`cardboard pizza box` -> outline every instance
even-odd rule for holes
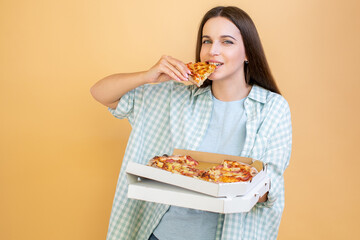
[[[127,174],[149,179],[179,187],[200,193],[215,197],[233,197],[246,195],[248,193],[259,183],[266,177],[267,165],[260,161],[249,158],[241,157],[237,156],[194,151],[179,149],[175,149],[173,153],[175,155],[188,155],[199,162],[199,168],[206,169],[218,164],[225,160],[231,160],[241,162],[252,165],[258,170],[258,174],[249,182],[223,183],[217,183],[209,182],[173,173],[167,171],[142,164],[131,162],[128,163],[126,170]]]
[[[215,197],[171,185],[164,183],[136,176],[137,175],[128,174],[128,179],[129,183],[128,190],[128,198],[170,205],[219,213],[232,213],[247,212],[251,210],[258,201],[259,198],[269,191],[270,185],[270,179],[267,177],[264,178],[244,196],[230,197]]]

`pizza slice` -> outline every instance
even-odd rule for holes
[[[185,65],[190,69],[191,73],[189,77],[189,81],[193,82],[196,86],[200,87],[204,82],[215,70],[216,69],[216,65],[215,64],[211,64],[204,62],[199,62],[195,63],[189,63]]]

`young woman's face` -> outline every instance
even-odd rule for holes
[[[225,79],[238,81],[240,79],[244,79],[244,61],[247,60],[245,53],[245,50],[241,34],[238,28],[229,20],[223,17],[215,17],[208,20],[205,24],[203,28],[202,47],[201,45],[200,58],[202,62],[211,62],[219,64],[214,73],[210,75],[209,79],[216,81]]]

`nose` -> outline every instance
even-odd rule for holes
[[[209,53],[211,54],[209,55],[216,56],[220,54],[220,48],[218,44],[214,42],[211,46],[210,51]]]

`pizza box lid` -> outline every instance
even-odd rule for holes
[[[135,175],[142,178],[146,178],[169,184],[216,197],[232,197],[245,195],[263,179],[266,177],[267,165],[260,161],[249,158],[236,156],[195,151],[175,149],[173,153],[175,155],[188,155],[199,162],[199,167],[205,169],[217,164],[221,163],[224,159],[242,162],[252,165],[258,170],[258,174],[249,182],[223,183],[217,183],[209,182],[173,173],[167,171],[142,164],[131,162],[128,163],[126,170],[127,174]]]
[[[215,197],[171,185],[164,183],[144,178],[129,174],[128,198],[170,205],[219,213],[232,213],[249,212],[258,201],[260,197],[264,195],[270,189],[270,180],[268,177],[264,177],[260,182],[245,195],[234,197]]]

